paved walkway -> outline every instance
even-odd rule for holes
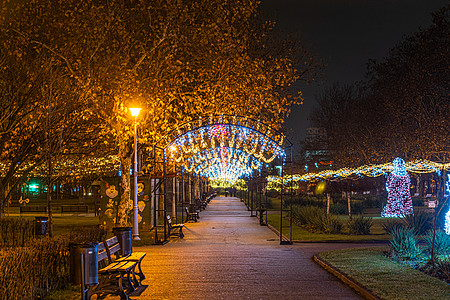
[[[313,254],[326,250],[356,247],[352,244],[295,244],[291,246],[279,245],[278,236],[265,226],[260,226],[258,220],[250,215],[245,206],[238,198],[224,197],[216,197],[200,215],[201,219],[196,223],[191,222],[186,224],[184,239],[174,238],[166,245],[158,246],[135,247],[134,251],[144,251],[148,253],[142,263],[144,272],[147,277],[143,284],[149,286],[138,296],[131,296],[132,299],[287,299],[361,299],[353,291],[315,264],[312,259]]]

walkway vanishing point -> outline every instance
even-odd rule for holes
[[[317,265],[312,259],[313,255],[323,251],[336,249],[356,247],[356,244],[337,244],[315,243],[287,245],[280,245],[278,236],[266,226],[260,226],[257,218],[251,216],[244,203],[237,198],[227,197],[215,197],[200,215],[201,219],[196,223],[186,223],[184,229],[185,235],[184,239],[173,238],[163,246],[134,247],[133,251],[144,251],[148,254],[141,264],[146,275],[143,285],[147,287],[138,296],[131,294],[132,299],[247,299],[362,299],[355,292]]]

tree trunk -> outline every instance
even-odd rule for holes
[[[121,180],[121,184],[122,192],[119,201],[117,211],[117,218],[115,223],[117,227],[126,227],[130,225],[129,222],[128,214],[132,207],[132,202],[130,196],[130,187],[131,181],[130,174],[131,162],[131,158],[130,151],[126,151],[128,150],[125,143],[124,143],[119,146],[119,156],[121,163],[122,169]]]
[[[53,237],[53,227],[52,200],[52,189],[53,185],[52,180],[52,166],[51,155],[48,155],[48,168],[47,189],[47,196],[48,216],[48,225],[49,237]]]
[[[330,211],[330,207],[331,197],[329,193],[327,193],[327,213],[328,215]]]
[[[348,210],[348,214],[350,219],[352,218],[351,209],[351,200],[350,193],[352,192],[348,191],[347,194]]]
[[[3,186],[1,186],[0,189],[0,220],[3,216],[3,210],[5,199],[6,192]]]

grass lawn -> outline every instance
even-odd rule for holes
[[[446,283],[440,280],[427,275],[404,264],[399,264],[384,256],[382,252],[388,248],[379,248],[363,248],[342,250],[320,253],[318,257],[367,289],[377,296],[383,299],[449,299],[450,291],[450,286]]]
[[[292,239],[302,241],[386,241],[390,239],[390,235],[386,234],[382,228],[382,223],[385,221],[381,218],[373,218],[374,224],[371,229],[371,235],[350,235],[345,232],[345,228],[342,234],[333,234],[313,233],[297,225],[293,224],[292,233]],[[268,214],[268,223],[274,227],[279,231],[280,223],[280,214],[276,212]],[[283,223],[283,234],[289,237],[289,221],[287,218]],[[342,216],[342,218],[345,224],[348,219],[348,216]]]

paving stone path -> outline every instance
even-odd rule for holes
[[[133,251],[146,251],[147,255],[142,264],[147,277],[143,283],[148,287],[138,296],[131,296],[132,299],[287,299],[361,299],[354,291],[344,285],[313,262],[312,256],[319,252],[334,249],[348,248],[358,246],[353,244],[309,244],[279,245],[278,236],[265,226],[260,226],[257,218],[251,217],[245,206],[238,198],[226,197],[216,197],[200,215],[199,223],[190,222],[185,225],[185,239],[173,238],[167,245],[157,246],[135,247]]]

